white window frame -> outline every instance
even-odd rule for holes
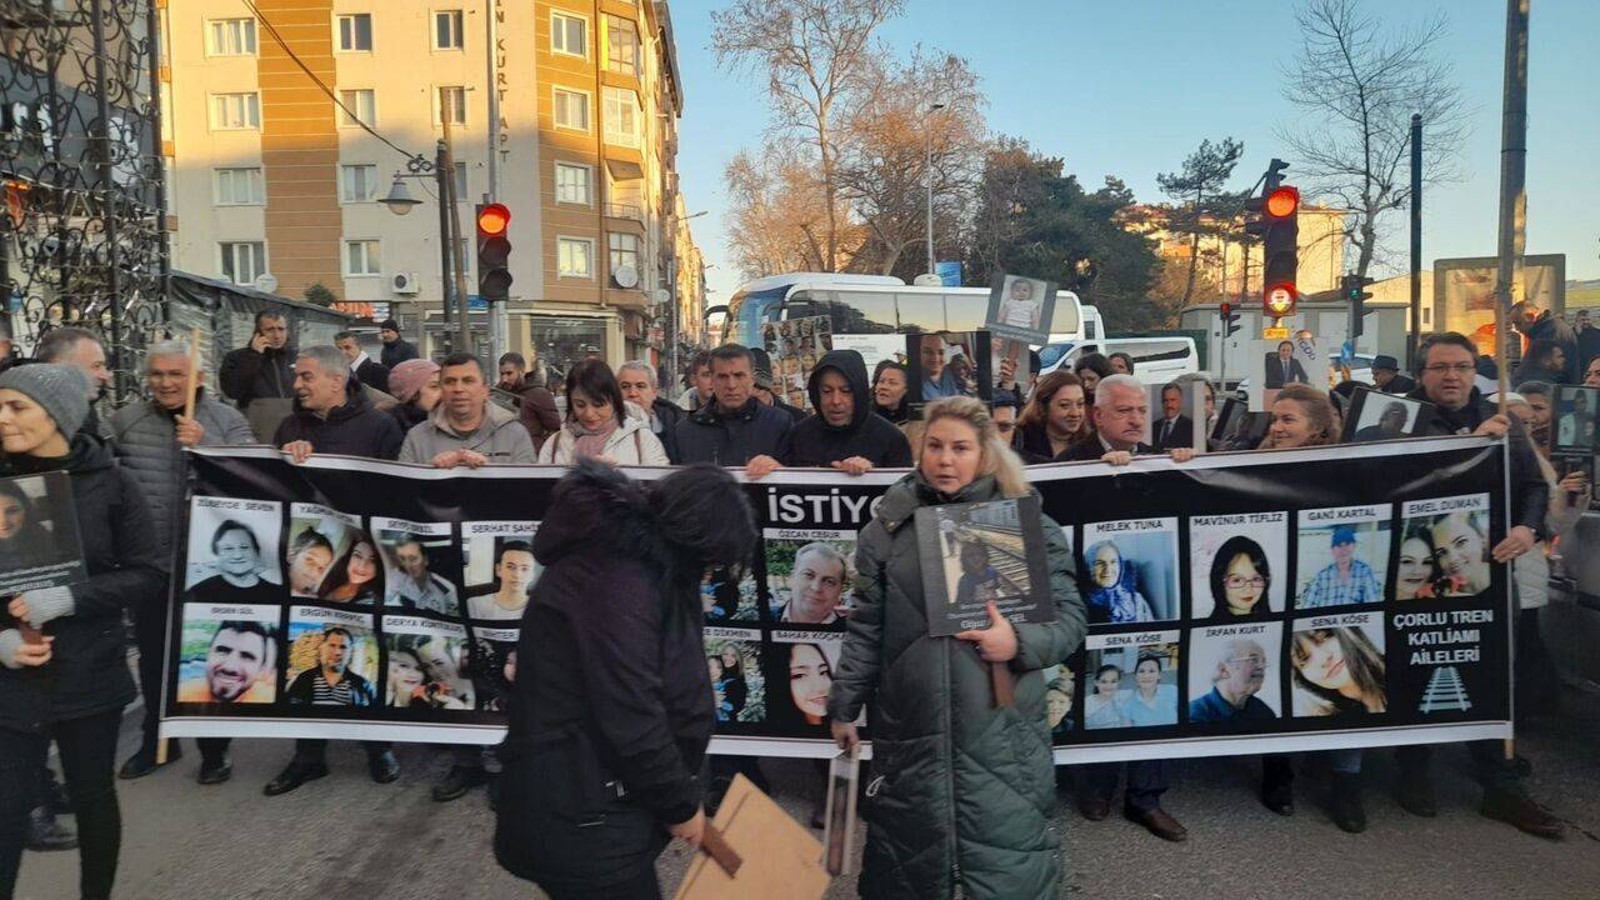
[[[465,24],[465,10],[461,8],[442,8],[432,10],[432,27],[430,33],[430,41],[431,49],[436,52],[462,52],[465,48],[464,28]],[[451,45],[441,45],[439,41],[439,29],[440,19],[445,16],[454,17],[451,26],[455,43]]]
[[[264,174],[261,166],[227,166],[212,168],[213,206],[260,206],[265,204]],[[240,177],[244,177],[249,199],[224,199],[223,184],[225,180],[230,183],[230,192],[237,196],[237,185],[233,182]]]
[[[224,278],[230,278],[235,285],[252,285],[260,275],[270,271],[267,255],[267,246],[265,241],[244,241],[220,241],[217,245],[218,274]],[[237,275],[239,268],[238,264],[238,249],[242,247],[260,247],[259,258],[252,261],[260,266],[248,281],[239,281]],[[227,275],[227,268],[235,270],[233,275]],[[223,265],[231,253],[230,265]]]
[[[614,273],[618,267],[619,263],[618,257],[625,254],[630,255],[632,259],[631,264],[642,280],[644,275],[643,269],[644,247],[643,239],[638,235],[627,232],[613,231],[608,233],[608,274]],[[633,248],[625,250],[616,246],[620,239],[630,239],[633,243]]]
[[[255,90],[246,92],[222,92],[208,94],[208,114],[211,131],[259,131],[261,120],[260,95]],[[248,113],[241,118],[248,120],[244,124],[222,124],[219,120],[218,102],[237,102],[243,100],[244,104],[239,111]]]
[[[643,42],[637,22],[628,18],[610,14],[605,14],[606,54],[606,69],[611,72],[640,78],[642,70]],[[616,44],[612,39],[613,23],[628,26],[632,28],[634,59],[631,67],[620,67],[615,52]]]
[[[576,205],[590,208],[594,207],[595,183],[595,171],[593,165],[557,160],[554,164],[554,195],[558,204]],[[564,199],[562,195],[562,181],[561,174],[563,169],[582,172],[584,179],[583,189],[584,199],[580,200]]]
[[[629,88],[606,86],[604,90],[603,105],[603,121],[605,129],[605,141],[609,144],[637,149],[643,146],[643,112],[638,93]],[[620,126],[625,109],[634,124],[632,130],[624,130]],[[618,127],[612,127],[612,109],[616,107]]]
[[[346,13],[335,13],[333,17],[333,48],[335,53],[372,53],[376,45],[376,28],[374,16],[369,12],[350,12]],[[369,46],[365,48],[351,47],[347,48],[343,45],[344,31],[343,25],[346,20],[351,20],[351,41],[353,46],[357,41],[355,21],[362,18],[367,19]]]
[[[231,57],[253,57],[259,54],[259,29],[254,17],[217,17],[205,20],[205,34],[206,56],[222,58]],[[245,26],[237,28],[241,43],[238,53],[220,48],[216,41],[216,30],[219,26],[227,28],[244,22]],[[243,48],[245,32],[248,32],[249,50]]]
[[[558,278],[595,281],[595,256],[596,242],[594,238],[563,235],[557,235],[557,270]],[[562,246],[569,243],[587,245],[587,254],[588,272],[581,274],[564,271],[562,256]]]
[[[559,85],[552,85],[552,119],[555,129],[588,133],[593,130],[593,96],[591,92]],[[556,99],[558,95],[562,93],[582,97],[584,102],[584,123],[581,127],[561,123],[558,116],[559,106]]]
[[[339,165],[338,180],[340,204],[347,204],[371,202],[376,200],[379,190],[379,182],[378,165],[370,163],[353,163]],[[353,196],[351,189],[351,176],[352,170],[370,170],[369,195],[360,197]]]
[[[382,240],[378,238],[347,238],[342,241],[341,263],[342,275],[346,278],[356,278],[379,277],[383,276],[382,263],[383,255]],[[362,248],[361,259],[364,268],[359,272],[352,267],[351,251],[358,246]],[[375,263],[371,248],[375,245],[377,250]]]
[[[370,95],[372,99],[370,115],[361,120],[369,127],[376,127],[378,120],[376,105],[376,88],[340,88],[338,92],[340,104],[336,104],[336,117],[339,128],[361,128],[360,119],[362,111],[360,107],[360,95],[365,94]],[[353,114],[345,110],[353,110]]]
[[[550,15],[550,46],[553,54],[587,60],[589,56],[589,50],[592,43],[590,22],[587,17],[567,11],[552,9]],[[575,52],[564,46],[566,34],[565,27],[558,31],[557,22],[558,18],[581,23],[583,31],[583,47],[581,52]],[[561,47],[557,43],[558,32],[562,36]]]
[[[430,90],[433,100],[433,123],[435,127],[442,127],[443,121],[443,100],[440,92],[447,90],[459,92],[460,98],[459,104],[453,104],[453,110],[456,114],[451,123],[452,127],[465,127],[468,122],[469,93],[464,85],[433,85]]]

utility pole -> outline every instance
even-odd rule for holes
[[[463,252],[456,191],[455,168],[451,140],[451,121],[454,110],[448,88],[441,87],[438,92],[442,126],[442,145],[443,166],[439,181],[441,188],[441,207],[446,209],[444,234],[449,245],[450,257],[453,263],[458,321],[458,345],[455,352],[473,353],[469,315],[470,303],[467,291],[466,264]]]
[[[486,203],[499,202],[500,174],[499,162],[500,104],[498,68],[500,49],[498,43],[498,17],[503,14],[501,6],[502,0],[485,0],[486,48],[485,57],[488,113],[487,150],[488,191],[484,199]],[[499,355],[510,349],[507,302],[491,304],[488,313],[490,328],[490,365],[495,364]]]
[[[932,114],[945,107],[944,103],[932,103],[929,108],[929,115],[924,125],[925,137],[925,173],[927,204],[926,217],[927,273],[934,274],[936,267],[933,233],[934,224],[932,150]]]
[[[1508,370],[1513,360],[1511,331],[1507,326],[1509,307],[1519,299],[1523,289],[1522,259],[1525,248],[1526,202],[1525,184],[1529,9],[1531,0],[1508,0],[1505,45],[1497,278],[1496,283],[1496,337],[1502,413],[1508,388]]]
[[[1414,114],[1411,118],[1410,175],[1410,326],[1407,337],[1406,364],[1408,371],[1414,371],[1417,351],[1420,341],[1421,312],[1422,234],[1422,114]]]

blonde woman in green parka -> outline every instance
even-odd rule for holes
[[[950,637],[929,637],[915,520],[918,507],[1022,497],[1030,492],[1021,462],[999,437],[986,408],[974,399],[956,396],[927,405],[918,468],[890,488],[858,540],[856,600],[829,703],[834,739],[844,749],[859,740],[853,723],[866,706],[873,739],[873,772],[863,813],[870,827],[859,888],[862,898],[989,898],[1039,898],[1059,896],[1061,839],[1052,824],[1054,781],[1042,669],[1064,662],[1084,639],[1084,608],[1075,583],[1075,562],[1057,523],[1043,517],[1056,622],[1012,625],[990,608],[991,627]],[[1015,706],[1003,709],[995,705],[989,662],[1006,662],[1015,680]]]

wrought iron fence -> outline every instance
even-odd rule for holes
[[[164,222],[165,197],[161,154],[156,16],[153,0],[0,0],[0,170],[5,202],[0,212],[0,276],[6,296],[0,323],[24,355],[48,330],[69,324],[101,333],[117,377],[116,398],[134,395],[146,348],[163,335],[169,268]]]

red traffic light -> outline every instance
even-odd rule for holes
[[[497,203],[484,205],[478,212],[477,219],[477,228],[480,236],[489,237],[500,236],[505,232],[511,219],[510,211],[505,205]]]
[[[1281,219],[1288,218],[1296,213],[1300,200],[1300,192],[1294,187],[1283,186],[1275,189],[1266,196],[1263,206],[1266,213],[1270,218]]]
[[[1232,311],[1231,304],[1225,302],[1220,305],[1220,314],[1225,319],[1230,316]]]

